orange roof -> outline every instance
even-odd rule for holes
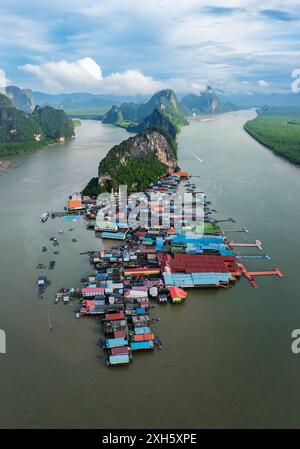
[[[184,290],[177,287],[171,287],[170,290],[170,294],[172,298],[173,299],[177,297],[181,298],[181,299],[186,297],[187,296],[187,292],[184,291]]]
[[[73,199],[75,200],[70,200],[68,203],[68,207],[69,209],[73,209],[82,207],[82,201],[78,199]]]
[[[188,172],[184,172],[180,171],[179,172],[175,172],[174,174],[182,177],[186,177],[189,176]]]
[[[136,342],[141,341],[145,341],[154,340],[154,334],[152,333],[148,333],[144,334],[134,335],[134,341]]]

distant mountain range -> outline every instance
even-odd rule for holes
[[[47,105],[62,109],[71,114],[78,112],[93,111],[103,115],[110,109],[114,112],[118,112],[119,108],[130,121],[133,120],[129,110],[133,110],[133,116],[136,116],[136,110],[138,110],[138,121],[143,120],[146,115],[150,115],[156,108],[160,106],[159,101],[154,105],[155,99],[151,102],[147,101],[147,97],[141,96],[132,97],[128,96],[103,95],[86,93],[72,93],[54,94],[54,95],[28,89],[21,89],[15,86],[10,86],[6,88],[6,93],[15,107],[28,113],[32,112],[37,104],[43,106]],[[222,93],[217,93],[209,85],[206,90],[197,94],[193,93],[185,96],[179,96],[180,100],[179,103],[183,108],[185,114],[190,115],[194,113],[199,114],[219,113],[238,108],[262,107],[266,105],[271,106],[300,106],[300,94],[263,94],[241,95],[226,95]],[[165,91],[174,92],[168,89]]]
[[[87,93],[66,93],[54,95],[38,92],[33,92],[33,96],[36,104],[43,105],[48,105],[61,108],[72,111],[93,110],[97,109],[100,113],[105,112],[115,104],[120,104],[127,101],[132,101],[132,97],[124,96],[103,95],[99,95]],[[134,97],[135,101],[139,102],[144,100],[144,97]]]
[[[98,95],[86,93],[76,93],[52,95],[39,92],[33,92],[33,97],[35,104],[44,105],[48,105],[64,109],[68,113],[75,116],[83,115],[88,112],[102,114],[106,123],[114,123],[131,122],[140,123],[156,109],[161,109],[165,106],[170,112],[173,107],[177,108],[179,115],[206,114],[220,113],[236,109],[230,102],[224,102],[218,98],[213,89],[208,86],[206,91],[195,94],[190,94],[184,97],[179,101],[174,91],[170,89],[166,89],[155,94],[149,100],[145,97],[140,96],[134,97],[106,95]]]

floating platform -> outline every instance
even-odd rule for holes
[[[233,248],[236,247],[256,247],[260,250],[262,250],[262,242],[259,240],[257,240],[253,243],[236,243],[231,241],[229,242],[229,246]]]
[[[267,276],[271,275],[280,277],[284,277],[283,273],[277,268],[275,268],[271,271],[261,271],[249,272],[243,264],[238,264],[240,269],[243,274],[249,281],[254,288],[258,288],[254,278],[256,276]]]
[[[101,234],[101,238],[104,239],[121,240],[121,241],[126,239],[126,233],[116,232],[102,232]]]
[[[268,255],[238,255],[237,254],[236,259],[240,260],[241,259],[253,259],[258,260],[256,259],[265,260],[271,260],[271,257]]]

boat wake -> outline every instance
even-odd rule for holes
[[[192,154],[199,162],[203,164],[204,162],[205,161],[193,153]]]

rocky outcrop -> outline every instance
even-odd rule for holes
[[[6,87],[6,94],[11,101],[14,107],[18,109],[27,113],[32,113],[35,107],[35,103],[32,92],[30,89],[21,89],[15,86],[10,86]]]
[[[128,127],[128,131],[135,132],[141,132],[148,128],[154,128],[152,127],[160,128],[166,132],[171,136],[174,141],[180,128],[174,125],[161,109],[155,109],[151,115],[145,118],[143,122],[139,125]]]
[[[195,94],[193,93],[188,95],[181,100],[181,104],[185,109],[187,114],[213,114],[231,111],[236,110],[235,106],[229,103],[222,103],[221,101],[211,87],[208,86],[205,91]]]
[[[130,138],[120,144],[113,147],[99,165],[99,184],[102,185],[108,180],[113,178],[121,167],[126,165],[129,160],[137,159],[142,161],[153,155],[157,160],[166,166],[166,172],[174,170],[177,164],[177,158],[166,137],[158,131],[154,130],[147,130],[147,131]]]
[[[43,108],[37,107],[33,113],[29,114],[14,107],[10,99],[5,95],[0,95],[0,154],[15,154],[28,152],[46,145],[55,141],[63,142],[74,135],[74,128],[72,120],[70,120],[64,111],[55,109],[47,106]]]
[[[34,141],[34,136],[40,133],[40,128],[39,126],[32,117],[14,107],[12,103],[6,95],[0,95],[0,145],[26,144]]]
[[[125,123],[127,128],[128,124],[139,125],[157,109],[163,111],[164,113],[174,125],[180,127],[188,124],[187,120],[186,120],[183,107],[180,104],[174,91],[170,89],[165,89],[154,94],[149,100],[144,103],[137,104],[133,103],[123,103],[118,107],[114,106],[104,115],[103,120],[104,123],[113,123],[121,125]]]
[[[49,106],[45,106],[43,107],[37,106],[32,116],[36,121],[39,125],[45,138],[50,140],[55,140],[61,143],[65,142],[64,141],[72,138],[74,134],[74,125],[72,120],[68,117],[64,111],[59,109],[55,109]]]
[[[112,106],[112,107],[103,117],[102,121],[103,123],[112,124],[118,124],[118,123],[123,121],[123,116],[121,110],[116,106]]]

